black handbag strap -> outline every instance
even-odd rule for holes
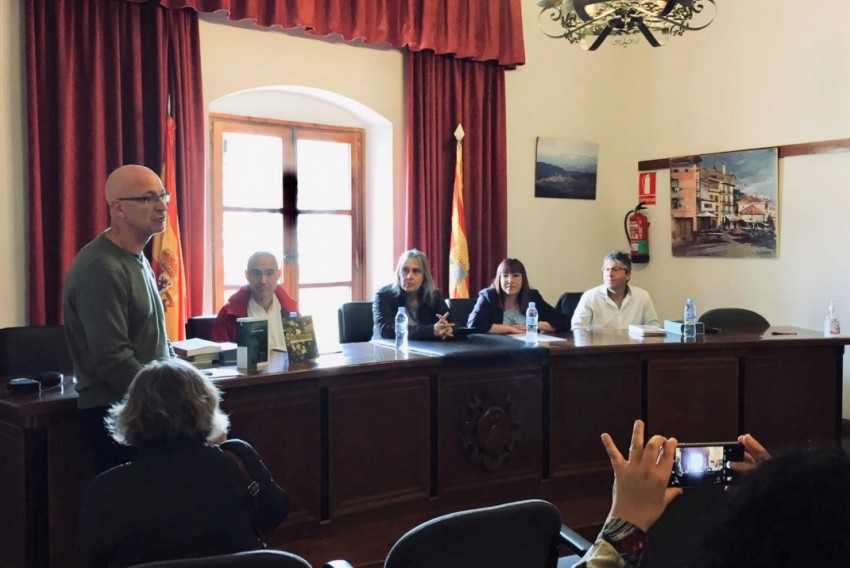
[[[259,498],[260,486],[252,477],[241,458],[234,452],[221,448],[224,453],[236,467],[247,484],[247,492],[251,498],[254,509],[253,529],[257,537],[264,546],[266,546],[259,523],[258,514],[259,516]]]

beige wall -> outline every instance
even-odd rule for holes
[[[0,258],[0,290],[4,299],[0,306],[0,327],[26,324],[26,296],[25,291],[27,267],[25,236],[28,223],[26,219],[25,164],[26,157],[24,136],[25,126],[24,90],[22,40],[23,2],[0,2],[0,165]]]
[[[716,21],[708,29],[672,39],[667,46],[655,50],[644,44],[624,49],[607,44],[594,54],[542,35],[536,27],[536,2],[522,0],[527,64],[507,74],[508,140],[509,253],[526,261],[533,283],[553,302],[563,290],[582,290],[600,281],[599,260],[608,249],[625,247],[621,218],[636,202],[638,160],[850,137],[850,56],[841,22],[850,20],[850,4],[842,0],[820,0],[818,11],[802,10],[794,0],[722,1]],[[651,291],[662,318],[678,317],[686,294],[695,297],[699,311],[722,306],[747,306],[764,314],[771,322],[819,329],[829,299],[839,299],[846,329],[850,330],[850,269],[845,260],[850,227],[843,213],[850,210],[850,152],[783,159],[780,164],[780,227],[779,258],[770,260],[684,259],[671,256],[667,172],[659,172],[659,203],[650,209],[652,262],[635,272],[633,282]],[[201,24],[206,104],[234,91],[268,85],[300,85],[336,91],[371,108],[393,123],[393,193],[397,198],[403,186],[403,110],[401,57],[398,53],[292,36],[276,30],[256,31],[206,21]],[[12,300],[0,307],[0,326],[25,324],[24,165],[19,3],[0,3],[0,156],[5,165],[0,178],[0,286]],[[597,141],[600,148],[597,199],[593,201],[534,199],[533,194],[535,138],[541,136]],[[394,201],[395,232],[400,229],[400,204]],[[391,260],[373,270],[392,272]]]

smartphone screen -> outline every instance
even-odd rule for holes
[[[730,468],[730,462],[743,460],[743,446],[736,442],[718,442],[701,444],[679,444],[675,453],[673,467],[668,487],[688,487],[711,486],[737,484],[739,480],[740,474]]]

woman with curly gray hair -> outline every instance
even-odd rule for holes
[[[139,452],[133,461],[104,472],[93,480],[87,489],[78,524],[78,565],[83,566],[129,566],[151,561],[222,554],[263,548],[256,529],[271,530],[282,522],[288,511],[288,497],[275,482],[253,448],[242,440],[225,440],[229,426],[229,419],[219,408],[221,395],[217,387],[192,366],[179,360],[151,362],[136,375],[124,400],[111,408],[106,419],[107,426],[116,442],[135,447]],[[256,503],[248,491],[249,477],[260,486]]]

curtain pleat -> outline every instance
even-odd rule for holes
[[[251,20],[264,27],[278,26],[284,29],[302,28],[308,33],[321,36],[338,34],[348,41],[359,39],[369,44],[384,43],[397,48],[407,47],[412,51],[430,50],[438,54],[453,55],[457,58],[479,61],[494,61],[510,69],[525,62],[520,0],[156,0],[163,6],[174,9],[189,8],[203,14],[223,10],[232,21]]]
[[[464,138],[463,189],[466,231],[470,258],[470,293],[486,286],[492,279],[498,264],[506,255],[507,237],[506,121],[505,116],[504,69],[496,64],[456,59],[431,53],[405,51],[405,67],[407,183],[406,247],[421,249],[429,258],[435,279],[444,291],[448,285],[448,262],[456,143],[454,131],[458,123],[462,124],[466,134]]]

